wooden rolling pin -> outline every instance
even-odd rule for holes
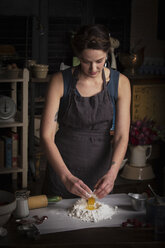
[[[37,196],[32,196],[28,198],[28,205],[29,209],[33,209],[47,207],[49,202],[50,203],[61,201],[60,200],[63,198],[59,196],[50,197],[49,199],[46,195],[39,195]]]

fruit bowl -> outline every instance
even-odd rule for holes
[[[15,210],[16,206],[16,199],[14,194],[7,191],[0,190],[0,227],[1,227],[8,222],[9,219],[14,210]]]

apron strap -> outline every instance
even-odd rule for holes
[[[80,69],[80,65],[76,67],[73,73],[72,79],[73,77],[72,84],[73,85],[71,85],[73,89],[75,89],[77,81],[78,81],[78,76]]]
[[[103,68],[102,72],[103,84],[103,89],[106,89],[106,80],[104,68]]]

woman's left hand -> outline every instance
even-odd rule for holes
[[[110,174],[106,174],[101,178],[99,179],[94,188],[95,188],[95,194],[99,199],[100,197],[100,199],[105,197],[105,196],[111,192],[114,186],[114,181],[115,181],[113,176]]]

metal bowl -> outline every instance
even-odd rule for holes
[[[146,209],[146,205],[147,195],[144,193],[140,194],[136,193],[128,193],[129,198],[130,196],[131,204],[134,210],[138,211],[142,211]]]
[[[128,75],[135,75],[142,64],[144,59],[144,55],[142,51],[135,53],[120,53],[119,56],[119,61],[124,69],[124,73]]]

